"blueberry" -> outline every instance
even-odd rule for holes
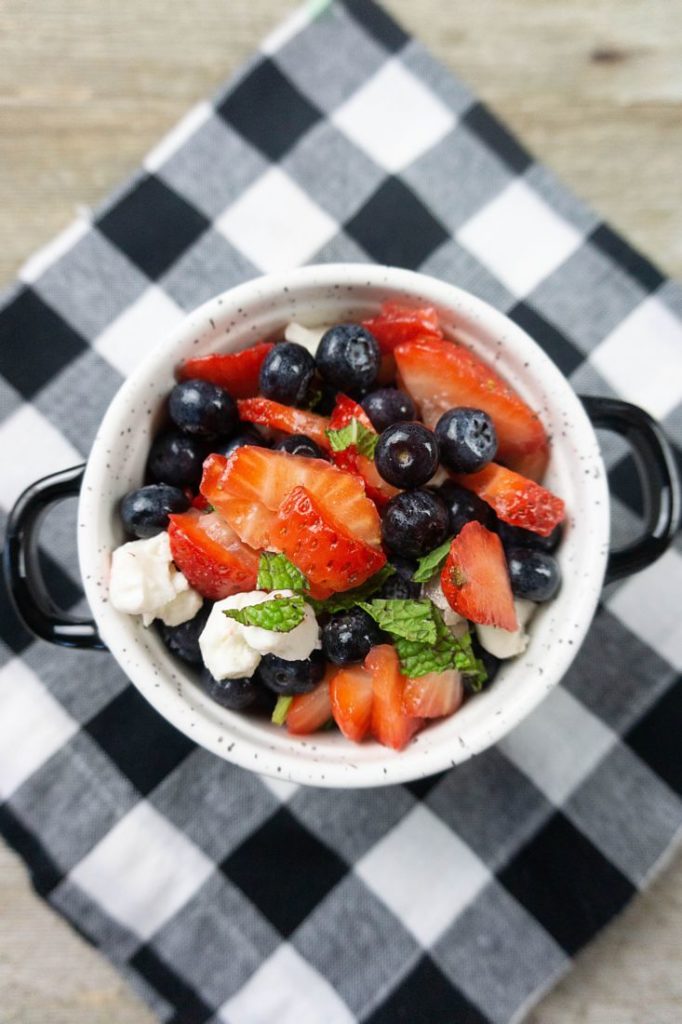
[[[375,451],[375,462],[378,472],[388,483],[401,488],[419,487],[432,477],[438,467],[439,456],[438,443],[433,432],[419,422],[393,423],[381,433]]]
[[[498,524],[498,532],[505,548],[518,547],[527,547],[551,553],[555,551],[559,544],[563,533],[563,526],[559,523],[546,538],[532,531],[510,525],[501,521]]]
[[[396,575],[403,579],[410,581],[417,569],[418,564],[416,559],[405,558],[395,554],[391,554],[389,559],[390,563],[396,570]]]
[[[222,706],[233,711],[241,711],[252,705],[259,696],[260,687],[257,676],[218,680],[217,681],[205,667],[200,678],[200,684],[209,697]]]
[[[305,401],[315,369],[315,359],[302,345],[290,342],[283,342],[274,346],[267,355],[261,366],[259,378],[260,391],[265,397],[286,405],[298,405]]]
[[[185,433],[200,437],[209,437],[217,435],[228,435],[234,432],[239,422],[236,402],[225,389],[204,380],[188,380],[175,385],[170,394],[168,404],[169,414],[173,422]]]
[[[315,403],[311,406],[312,410],[320,415],[330,416],[335,407],[338,390],[337,388],[318,380],[314,380],[311,390],[319,390],[319,397]]]
[[[212,606],[211,602],[204,603],[194,618],[176,626],[168,626],[159,621],[158,627],[163,642],[172,653],[185,662],[198,665],[202,663],[202,659],[199,644],[199,637],[205,625]]]
[[[449,534],[449,520],[447,507],[441,497],[433,492],[425,490],[402,491],[390,500],[383,510],[382,521],[382,534],[384,542],[391,550],[403,555],[419,558],[441,544]]]
[[[545,602],[550,600],[556,595],[561,583],[561,574],[559,564],[552,554],[524,547],[511,547],[506,550],[507,560],[512,591],[518,597],[537,602]]]
[[[364,660],[371,647],[381,642],[381,634],[376,622],[362,609],[357,607],[337,614],[327,622],[322,631],[322,646],[324,654],[328,660],[337,665],[344,665]]]
[[[449,409],[439,419],[434,430],[439,441],[441,462],[449,469],[457,473],[472,473],[481,470],[494,458],[497,450],[497,436],[493,422],[489,415],[482,410],[465,407]]]
[[[316,357],[318,369],[325,381],[346,393],[366,389],[372,386],[376,380],[379,370],[381,357],[378,343],[372,334],[359,324],[348,323],[337,325],[329,329],[323,336],[318,347]]]
[[[247,429],[227,439],[220,439],[209,446],[212,453],[217,453],[227,457],[239,447],[251,445],[261,447],[270,447],[269,442],[254,429]]]
[[[406,392],[393,388],[382,388],[367,395],[362,401],[362,406],[376,430],[381,433],[387,427],[394,423],[414,420],[417,416],[415,405],[411,398]]]
[[[446,480],[438,489],[438,492],[445,503],[449,514],[449,532],[453,535],[457,535],[466,523],[475,520],[491,530],[496,529],[496,517],[492,508],[474,493],[450,480]]]
[[[208,450],[204,441],[175,432],[169,432],[160,436],[152,443],[147,466],[149,474],[154,480],[179,487],[196,487],[201,479],[203,462]]]
[[[271,654],[263,656],[258,671],[261,682],[270,690],[278,695],[291,696],[310,692],[323,677],[326,665],[324,657],[321,651],[314,651],[309,658],[304,660],[288,661]]]
[[[285,437],[276,443],[275,448],[277,450],[300,456],[322,459],[326,458],[325,454],[315,441],[303,434],[293,434]]]
[[[377,597],[385,599],[416,599],[420,597],[421,590],[421,586],[410,579],[397,573],[388,578],[376,595]]]
[[[165,484],[152,484],[132,491],[125,495],[120,504],[121,519],[127,532],[138,538],[149,538],[166,529],[169,523],[168,515],[172,513],[182,513],[189,508],[190,503],[183,491],[176,487]]]

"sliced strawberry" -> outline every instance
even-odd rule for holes
[[[357,419],[366,429],[375,432],[370,419],[362,406],[343,393],[339,393],[336,397],[336,401],[335,406],[331,414],[329,424],[330,429],[339,429],[349,424],[353,418]]]
[[[379,344],[382,354],[391,354],[398,345],[424,337],[442,338],[442,333],[437,312],[433,307],[413,308],[390,301],[383,304],[379,314],[363,322],[363,326],[373,334]]]
[[[380,475],[373,460],[357,452],[355,445],[351,447],[339,452],[332,451],[331,456],[337,466],[361,477],[364,481],[367,495],[380,507],[384,506],[399,490],[387,483]],[[336,404],[330,418],[330,429],[340,429],[348,425],[354,417],[368,430],[377,433],[363,407],[347,396],[340,393],[336,399]]]
[[[416,718],[431,718],[449,716],[459,708],[463,700],[464,692],[460,674],[455,668],[441,672],[435,672],[406,680],[403,696],[402,706],[405,713]]]
[[[341,731],[346,738],[355,742],[361,742],[369,730],[372,715],[373,693],[373,684],[372,675],[362,667],[358,665],[338,670],[331,678],[330,693],[332,712],[335,721]]]
[[[520,527],[543,536],[548,536],[565,517],[565,504],[562,499],[532,480],[495,463],[491,463],[482,470],[473,474],[465,474],[455,477],[458,483],[474,492],[494,509],[498,517],[511,525]]]
[[[205,597],[214,600],[219,600],[241,591],[252,590],[256,585],[259,560],[258,553],[244,544],[224,519],[216,512],[204,514],[196,509],[191,509],[184,513],[171,515],[168,530],[173,561],[195,589]]]
[[[328,595],[334,592],[344,591],[362,584],[387,562],[384,552],[350,535],[335,519],[330,516],[304,487],[298,485],[282,501],[270,534],[270,544],[285,554],[304,574],[311,584],[326,591]]]
[[[244,421],[262,425],[291,434],[304,434],[311,438],[325,450],[329,450],[329,441],[325,432],[330,426],[327,418],[314,413],[278,403],[261,397],[238,400],[239,417]]]
[[[291,734],[303,735],[315,732],[327,723],[332,717],[332,707],[330,697],[330,680],[336,669],[330,668],[316,688],[308,693],[295,695],[286,716],[286,727]]]
[[[454,539],[441,574],[441,585],[447,600],[451,607],[462,616],[476,623],[495,626],[510,631],[516,630],[518,626],[504,550],[500,538],[476,521],[471,521],[464,526]]]
[[[197,509],[201,511],[210,511],[210,505],[206,499],[203,495],[199,493],[191,498],[190,503],[192,507]]]
[[[405,686],[405,679],[400,673],[398,657],[394,647],[388,643],[372,648],[365,659],[364,666],[372,676],[373,697],[371,721],[371,732],[380,743],[396,750],[402,750],[421,725],[420,720],[407,715],[403,709],[403,697]]]
[[[215,353],[186,360],[177,369],[178,380],[195,379],[202,379],[223,387],[235,398],[247,398],[258,394],[260,368],[267,354],[273,347],[273,343],[261,342],[241,351],[233,353]]]
[[[325,461],[252,446],[241,446],[227,458],[214,453],[205,460],[201,491],[212,505],[237,529],[230,510],[234,499],[262,506],[265,511],[277,512],[284,498],[297,486],[305,487],[319,506],[325,518],[342,524],[347,533],[374,547],[379,547],[381,539],[379,515],[373,502],[365,495],[363,483],[355,476],[341,470]],[[246,507],[240,504],[240,515]],[[258,517],[257,509],[252,515]]]
[[[395,353],[399,374],[404,386],[418,405],[428,426],[433,427],[442,413],[453,407],[464,406],[482,409],[493,418],[498,438],[498,459],[535,480],[541,479],[545,471],[549,455],[549,446],[546,433],[537,415],[513,390],[501,376],[477,356],[464,347],[445,340],[427,338],[397,346]]]

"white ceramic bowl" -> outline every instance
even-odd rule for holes
[[[162,715],[197,743],[244,768],[300,783],[330,787],[367,787],[402,782],[431,774],[457,764],[495,743],[522,719],[556,686],[573,658],[591,622],[603,582],[609,539],[609,501],[606,478],[595,434],[582,405],[559,370],[522,329],[481,300],[449,284],[405,270],[370,265],[342,264],[308,267],[257,279],[235,288],[201,306],[150,354],[118,391],[106,414],[88,460],[79,505],[79,558],[86,594],[102,639],[137,688]],[[371,741],[356,746],[334,731],[298,738],[269,723],[223,709],[202,694],[191,671],[169,654],[154,631],[144,629],[138,619],[116,612],[106,600],[111,551],[124,540],[117,509],[121,496],[141,483],[150,442],[160,422],[164,400],[173,383],[173,368],[184,358],[214,351],[232,352],[275,333],[293,319],[310,326],[366,317],[390,297],[413,305],[432,304],[438,309],[445,331],[490,361],[539,414],[553,441],[547,485],[565,499],[568,511],[567,530],[558,554],[565,581],[557,598],[538,612],[531,625],[531,642],[525,655],[505,663],[494,684],[450,718],[428,726],[399,754]]]

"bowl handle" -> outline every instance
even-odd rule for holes
[[[680,525],[680,476],[671,447],[660,426],[648,413],[636,406],[621,400],[603,397],[581,396],[581,400],[594,427],[611,430],[626,440],[631,446],[640,477],[643,493],[646,523],[642,536],[621,549],[610,552],[605,577],[606,583],[628,576],[645,568],[658,559],[668,547]]]
[[[41,523],[46,512],[54,503],[79,494],[85,470],[85,463],[43,478],[30,485],[17,500],[9,516],[3,555],[3,568],[8,590],[18,615],[28,629],[41,638],[59,646],[101,650],[106,648],[99,635],[94,621],[70,616],[58,607],[49,594],[39,565],[38,546]]]

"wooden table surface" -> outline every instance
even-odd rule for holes
[[[228,75],[292,6],[290,0],[144,0],[0,0],[0,286],[10,281],[23,259],[69,222],[78,206],[94,204],[138,164],[142,156],[194,101],[203,97]],[[386,7],[489,101],[546,163],[669,273],[682,276],[682,5],[671,0],[480,0],[454,4],[435,0],[385,0]],[[0,1024],[145,1024],[152,1019],[116,973],[30,892],[22,866],[7,849],[0,849]],[[678,857],[644,896],[579,957],[575,969],[531,1014],[531,1024],[678,1024],[682,1019],[682,860]]]

